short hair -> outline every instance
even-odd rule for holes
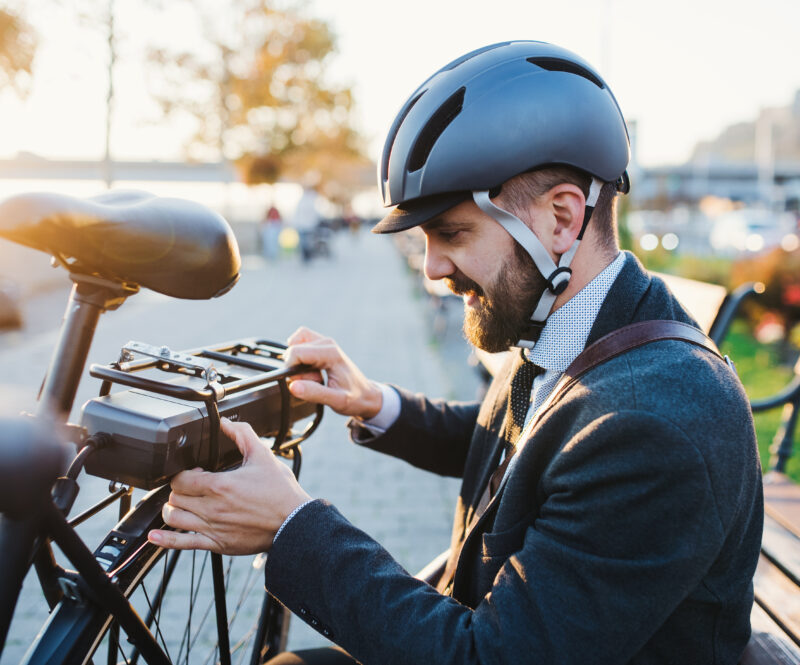
[[[515,176],[502,185],[501,200],[507,209],[518,216],[524,214],[530,201],[537,199],[556,186],[565,183],[573,184],[581,189],[585,197],[588,197],[592,177],[583,171],[567,166],[556,165],[542,168]],[[616,208],[616,183],[605,183],[602,187],[594,210],[589,225],[595,227],[601,247],[609,250],[617,248]]]

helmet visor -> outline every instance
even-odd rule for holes
[[[462,191],[431,195],[404,202],[398,205],[373,227],[372,232],[378,234],[400,232],[425,223],[453,207],[472,198],[471,191]]]

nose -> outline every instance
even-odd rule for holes
[[[426,235],[426,249],[424,265],[424,274],[431,280],[437,280],[451,275],[455,270],[455,266],[446,255],[441,251],[436,242]]]

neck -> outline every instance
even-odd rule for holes
[[[572,274],[567,288],[556,299],[551,312],[556,310],[567,302],[578,293],[612,262],[619,253],[619,248],[615,245],[612,249],[599,248],[593,239],[587,237],[581,243],[571,264]]]

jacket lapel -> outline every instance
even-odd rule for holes
[[[651,285],[651,279],[635,256],[629,252],[625,252],[626,256],[624,265],[616,279],[612,285],[591,329],[586,345],[588,346],[607,334],[636,320],[637,312],[644,297]]]
[[[670,307],[659,314],[659,307],[641,307],[642,303],[651,287],[652,279],[634,255],[625,251],[626,259],[622,269],[613,284],[600,310],[591,330],[586,347],[606,334],[637,320],[645,320],[639,317],[658,319],[670,318]],[[463,558],[473,547],[472,541],[480,534],[486,532],[504,492],[508,479],[505,478],[482,514],[475,518],[472,506],[467,517],[467,534],[459,559]],[[482,481],[479,492],[483,491],[497,465],[503,444],[501,436],[495,438],[492,454],[486,457],[481,477]],[[454,591],[466,581],[467,566],[460,565],[460,560],[455,572]],[[532,438],[536,423],[533,423],[534,427],[525,428],[526,440],[520,443],[522,447]],[[494,414],[496,418],[504,410],[498,408]],[[507,396],[508,384],[501,394]],[[506,380],[510,381],[510,375],[507,371]]]

